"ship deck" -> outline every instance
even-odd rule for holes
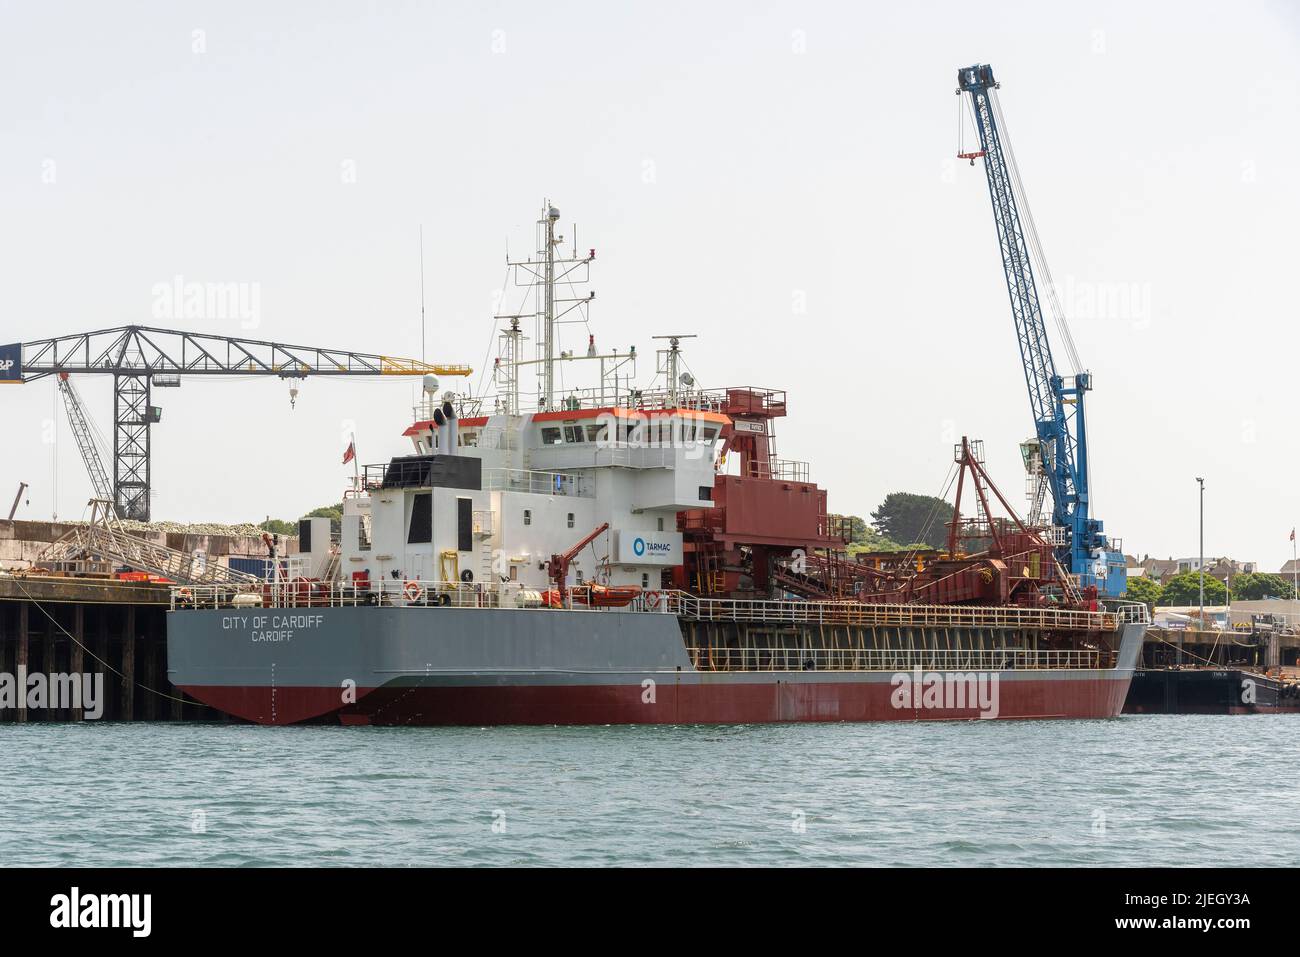
[[[582,589],[572,589],[564,613],[584,615],[631,615],[675,618],[690,667],[697,672],[896,672],[916,669],[978,671],[1096,670],[1114,668],[1124,627],[1148,622],[1146,605],[1119,602],[1098,611],[1041,608],[878,604],[840,601],[762,600],[703,598],[679,591],[648,592],[616,608],[593,607],[582,601]],[[374,607],[436,614],[443,608],[554,616],[558,610],[538,605],[535,592],[506,585],[441,582],[384,582],[363,590],[344,585],[293,582],[256,588],[223,586],[175,587],[170,598],[172,610],[341,608]]]
[[[1099,611],[1011,606],[895,604],[849,601],[726,599],[702,597],[678,590],[647,591],[623,605],[603,608],[588,600],[592,590],[580,586],[569,588],[565,609],[595,613],[624,612],[673,615],[689,621],[724,621],[775,624],[844,624],[868,626],[942,627],[1087,633],[1112,632],[1124,624],[1150,622],[1147,606],[1139,602],[1108,602]],[[507,609],[543,613],[555,610],[541,605],[536,591],[508,584],[433,581],[375,582],[364,588],[345,583],[326,583],[297,580],[282,583],[188,586],[174,586],[170,591],[170,609],[350,607],[368,605],[417,608],[439,605],[462,608]]]

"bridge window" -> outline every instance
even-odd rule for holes
[[[432,539],[432,524],[431,493],[418,493],[413,496],[410,524],[408,531],[408,544],[429,543]]]
[[[470,552],[473,546],[472,498],[457,498],[458,514],[458,537],[457,550],[463,552]]]
[[[541,439],[543,445],[558,445],[563,443],[563,436],[560,428],[556,427],[546,427],[541,430]]]

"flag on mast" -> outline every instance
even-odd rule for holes
[[[353,439],[345,452],[342,460],[342,464],[347,464],[355,458],[355,440]]]

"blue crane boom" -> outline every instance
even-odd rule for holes
[[[971,161],[983,157],[1004,272],[1044,471],[1053,501],[1052,524],[1066,530],[1066,541],[1058,548],[1058,558],[1079,580],[1081,587],[1096,586],[1099,596],[1118,597],[1127,589],[1123,555],[1110,550],[1101,521],[1090,516],[1085,394],[1093,387],[1090,373],[1076,370],[1074,376],[1060,376],[1054,361],[1031,262],[1038,243],[1009,148],[994,91],[998,86],[990,65],[984,64],[959,69],[957,94],[968,93],[981,150],[958,155]]]

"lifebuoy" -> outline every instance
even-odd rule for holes
[[[663,594],[659,591],[647,591],[644,595],[644,603],[646,608],[652,610],[658,607]]]
[[[422,599],[424,594],[424,588],[416,581],[411,580],[405,583],[403,591],[406,598],[412,602],[416,602]]]

